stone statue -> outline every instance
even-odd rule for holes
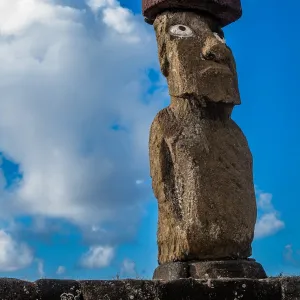
[[[154,278],[166,279],[171,270],[177,269],[174,279],[191,276],[194,271],[195,279],[209,273],[208,269],[228,269],[228,273],[222,271],[210,272],[212,276],[239,277],[266,277],[261,265],[247,259],[252,255],[251,245],[253,238],[257,212],[252,169],[252,156],[246,139],[240,128],[231,118],[233,107],[241,103],[240,98],[235,63],[231,50],[227,46],[219,19],[207,11],[183,9],[180,5],[179,9],[166,9],[157,14],[153,22],[156,34],[161,71],[167,79],[171,101],[169,106],[158,113],[152,124],[150,134],[150,165],[153,189],[158,202],[159,211],[158,230],[158,261],[161,266],[156,271]],[[228,23],[229,17],[222,24]],[[177,1],[182,5],[183,1]]]

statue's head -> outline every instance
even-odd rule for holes
[[[210,15],[206,13],[187,11],[167,11],[158,15],[154,22],[158,45],[159,59],[162,73],[166,76],[168,82],[170,95],[176,97],[183,97],[190,96],[197,99],[203,99],[207,101],[230,103],[235,105],[240,104],[240,99],[235,61],[231,51],[226,44],[223,31],[217,20]]]

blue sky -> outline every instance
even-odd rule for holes
[[[149,127],[156,113],[169,102],[165,81],[159,73],[153,27],[143,23],[140,1],[31,0],[27,7],[22,7],[21,0],[6,0],[0,10],[0,88],[1,92],[0,133],[1,170],[0,175],[0,271],[0,277],[14,277],[32,280],[39,278],[109,279],[117,276],[150,278],[157,263],[156,229],[157,215],[157,204],[152,194],[149,173],[147,145]],[[300,49],[296,22],[300,5],[296,0],[291,0],[289,6],[276,6],[272,0],[259,1],[243,1],[244,16],[240,20],[225,29],[227,43],[233,50],[237,64],[242,105],[235,108],[233,117],[247,136],[254,159],[254,172],[258,206],[258,220],[252,256],[262,263],[269,275],[298,274],[300,266],[300,249],[298,208],[299,194],[300,145],[298,141],[300,125],[298,93],[300,64],[298,54]]]

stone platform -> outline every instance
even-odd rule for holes
[[[0,299],[3,300],[226,300],[300,300],[300,277],[280,277],[257,280],[251,279],[209,279],[205,280],[185,279],[171,281],[145,280],[124,280],[104,281],[84,280],[80,281],[68,280],[57,280],[45,279],[34,282],[28,282],[15,279],[0,278]]]
[[[163,264],[156,268],[155,273],[154,271],[153,279],[164,280],[174,280],[187,278],[200,279],[205,279],[236,278],[263,279],[268,278],[261,264],[257,263],[254,259],[246,259],[244,260],[234,260],[212,261],[205,261],[183,262],[175,262]]]

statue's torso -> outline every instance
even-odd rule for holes
[[[219,252],[220,257],[229,255],[238,256],[234,248],[241,249],[240,243],[245,243],[245,253],[240,255],[249,255],[250,247],[253,236],[253,228],[256,218],[256,206],[253,183],[252,166],[252,156],[246,139],[237,125],[230,119],[225,121],[206,119],[201,118],[201,114],[196,112],[189,112],[183,116],[179,117],[168,107],[159,113],[154,122],[158,122],[158,127],[161,131],[161,136],[168,149],[170,157],[167,161],[173,165],[170,169],[165,170],[166,180],[164,187],[174,187],[168,192],[165,200],[171,203],[169,207],[177,221],[177,225],[185,237],[189,253],[200,258],[209,257],[209,251],[218,246],[218,250],[214,249],[214,255]],[[162,211],[160,216],[161,238],[163,239],[166,223],[164,215],[171,212]]]

